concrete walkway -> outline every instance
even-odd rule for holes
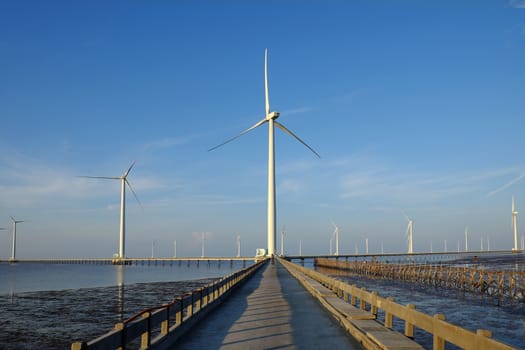
[[[278,262],[270,263],[260,270],[247,282],[232,294],[225,302],[198,324],[176,344],[175,349],[308,349],[312,348],[323,349],[362,349],[362,347],[341,328],[336,321]]]

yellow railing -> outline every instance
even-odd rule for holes
[[[493,332],[485,330],[470,331],[446,321],[445,315],[441,314],[431,316],[417,310],[414,304],[403,305],[395,303],[393,298],[383,298],[376,292],[370,292],[363,288],[359,288],[355,285],[351,285],[313,270],[294,264],[283,259],[279,259],[286,267],[300,272],[327,287],[340,297],[363,310],[368,310],[377,317],[378,310],[383,310],[384,316],[383,325],[388,328],[392,328],[394,318],[404,321],[404,334],[408,337],[413,337],[415,327],[433,335],[433,350],[445,350],[445,343],[453,344],[463,349],[472,350],[510,350],[515,348],[491,338]]]
[[[237,286],[255,273],[267,260],[263,260],[247,268],[240,270],[207,285],[175,299],[170,303],[144,310],[124,322],[116,324],[113,330],[93,340],[86,342],[76,342],[71,345],[71,350],[120,349],[125,349],[128,344],[140,338],[140,349],[164,347],[175,342],[179,338],[194,324],[217,305],[227,295]]]

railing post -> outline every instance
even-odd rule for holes
[[[71,350],[86,350],[87,348],[87,343],[85,342],[75,342],[71,344]]]
[[[385,309],[385,320],[384,324],[386,328],[392,328],[393,326],[393,315]],[[394,302],[394,298],[390,297],[387,298],[389,304]],[[390,307],[387,308],[390,309]]]
[[[183,321],[183,299],[179,297],[175,299],[179,302],[179,309],[176,314],[175,319],[176,325],[180,325]]]
[[[166,318],[161,322],[161,334],[164,335],[168,334],[169,330],[170,309],[169,305],[165,304],[166,311],[165,309],[166,314]]]
[[[363,296],[366,292],[366,288],[362,287],[364,288],[361,288],[360,301],[360,309],[365,310],[366,310],[366,302],[363,297]]]
[[[357,302],[357,297],[356,299],[355,291],[357,288],[357,287],[354,283],[351,287],[352,294],[351,295],[351,305],[355,306]]]
[[[147,319],[147,328],[146,332],[142,333],[141,338],[141,349],[147,349],[150,345],[150,336],[151,328],[150,319],[151,313],[149,312],[147,312],[143,314],[143,319]]]
[[[115,326],[115,330],[119,330],[120,332],[120,338],[121,340],[120,347],[117,348],[117,350],[121,350],[125,348],[126,344],[125,324],[121,322],[122,323],[117,323]]]
[[[371,294],[371,313],[376,316],[377,316],[377,301],[378,293],[377,291],[373,291]]]
[[[475,343],[474,347],[471,349],[480,350],[490,350],[490,347],[485,341],[486,338],[491,338],[492,336],[492,332],[488,330],[478,329],[476,332]]]
[[[412,316],[409,314],[411,314],[410,310],[412,310],[416,308],[417,307],[413,304],[409,304],[405,307],[407,307],[407,320],[406,319],[405,322],[405,336],[412,338],[414,337],[414,324],[410,323],[408,320]]]
[[[195,312],[199,312],[201,309],[203,293],[202,294],[202,289],[201,287],[198,291],[199,295],[198,299],[195,302]]]
[[[439,322],[441,321],[445,321],[446,318],[444,314],[437,314],[433,316],[433,350],[444,350],[445,348],[445,342],[443,338],[439,337],[439,329],[440,327]]]
[[[188,316],[192,316],[193,314],[193,308],[194,298],[193,293],[194,295],[193,290],[191,293],[190,291],[191,300],[189,306],[188,304],[187,313]]]

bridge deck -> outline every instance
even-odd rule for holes
[[[238,290],[215,312],[209,315],[174,347],[180,349],[277,349],[326,348],[361,349],[363,347],[353,339],[342,329],[325,309],[278,263],[269,263]]]

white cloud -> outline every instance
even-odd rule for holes
[[[120,193],[120,186],[117,181],[108,181],[84,178],[79,177],[75,170],[61,166],[48,165],[40,161],[17,152],[11,151],[8,156],[4,154],[0,156],[0,206],[8,208],[24,208],[41,206],[45,203],[53,203],[54,207],[60,200],[81,199],[103,197]],[[133,188],[140,198],[140,192],[164,187],[163,183],[153,177],[129,178]]]
[[[517,167],[494,169],[478,172],[441,173],[437,172],[413,171],[404,171],[384,165],[376,159],[368,158],[364,155],[355,155],[350,157],[330,162],[331,166],[342,167],[344,175],[340,178],[341,198],[367,198],[375,200],[413,201],[434,201],[467,194],[477,194],[481,195],[487,191],[503,178],[518,172],[522,174],[496,190],[489,193],[489,196],[504,190],[525,177],[525,172]]]
[[[514,178],[502,186],[492,191],[487,194],[488,197],[492,196],[510,187],[525,177],[525,173],[523,173],[518,176]]]
[[[286,116],[295,114],[304,113],[311,111],[313,109],[310,107],[306,107],[300,107],[291,109],[280,112],[281,114]]]
[[[510,7],[515,8],[525,9],[525,0],[511,0],[508,2],[508,6]]]

